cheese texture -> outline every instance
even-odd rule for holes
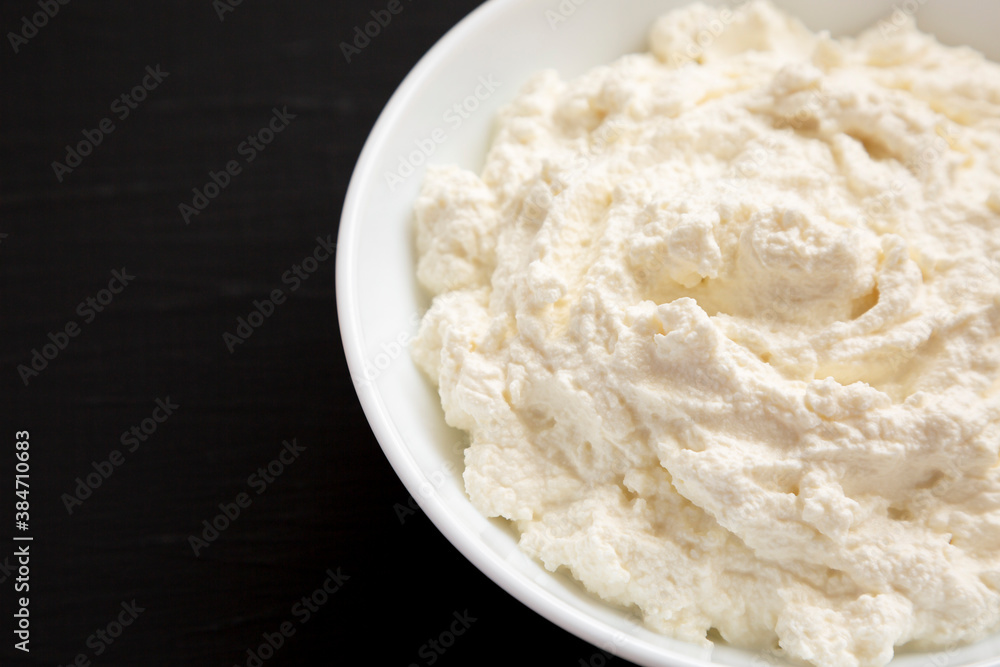
[[[437,384],[448,423],[471,434],[463,473],[468,495],[481,513],[515,523],[522,548],[551,570],[566,571],[608,602],[638,609],[650,629],[705,645],[710,629],[737,646],[769,650],[824,667],[884,666],[898,648],[942,651],[1000,630],[1000,68],[970,49],[945,47],[907,21],[884,24],[848,40],[815,33],[766,2],[749,2],[733,10],[695,4],[659,19],[650,32],[651,53],[629,55],[568,82],[542,71],[504,108],[481,175],[456,167],[432,167],[416,204],[418,279],[435,295],[413,348],[415,360]]]

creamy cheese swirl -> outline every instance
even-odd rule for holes
[[[563,568],[604,600],[639,609],[649,628],[702,644],[711,628],[734,645],[780,650],[821,667],[884,666],[899,646],[933,650],[983,638],[1000,627],[1000,68],[969,49],[946,48],[910,24],[840,40],[812,32],[766,2],[752,2],[731,13],[697,4],[660,18],[651,31],[651,53],[630,55],[566,83],[550,70],[534,77],[500,115],[498,131],[481,175],[451,166],[431,169],[416,207],[419,279],[435,296],[414,348],[414,358],[439,387],[447,421],[470,434],[464,478],[469,497],[483,514],[515,522],[522,547],[551,570]]]

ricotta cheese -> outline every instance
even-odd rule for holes
[[[437,383],[448,423],[470,434],[463,479],[475,508],[516,524],[522,548],[551,570],[564,570],[608,602],[638,609],[651,629],[704,645],[710,630],[738,646],[770,650],[823,667],[882,666],[898,647],[941,651],[1000,630],[1000,68],[970,49],[945,47],[909,22],[844,40],[814,33],[767,2],[753,1],[732,12],[695,4],[657,20],[650,33],[651,53],[629,55],[568,82],[549,70],[536,75],[500,114],[497,134],[480,175],[452,166],[431,168],[416,206],[418,278],[435,295],[412,350],[417,363]]]

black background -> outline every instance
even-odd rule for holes
[[[81,653],[99,665],[246,665],[248,651],[289,620],[297,631],[265,665],[336,664],[361,661],[379,665],[476,664],[602,665],[604,656],[522,606],[469,564],[420,513],[405,514],[409,496],[384,458],[359,406],[341,349],[336,312],[333,259],[327,260],[293,293],[281,276],[313,252],[318,237],[335,239],[347,183],[365,139],[389,96],[418,58],[479,2],[403,2],[404,10],[349,64],[338,46],[388,2],[246,0],[222,14],[213,0],[126,3],[71,0],[15,50],[9,36],[40,10],[38,0],[3,1],[0,219],[0,392],[0,564],[13,553],[15,430],[30,431],[30,657],[13,649],[14,575],[2,578],[0,665],[68,665]],[[241,492],[249,492],[253,504],[196,557],[188,540]],[[231,354],[222,337],[277,287],[289,298]],[[188,225],[178,210],[232,159],[243,169]],[[117,448],[125,461],[70,515],[64,497]],[[259,496],[247,479],[293,439],[306,449]],[[133,600],[145,611],[98,657],[87,639]],[[284,107],[296,117],[250,164],[237,148]],[[350,579],[304,625],[291,608],[338,570]],[[115,128],[60,181],[52,166],[107,117]],[[121,445],[120,436],[152,415],[158,398],[180,406],[132,453]],[[81,331],[25,382],[19,369],[72,321]],[[477,621],[439,658],[421,647],[465,611]],[[168,74],[124,120],[114,100],[131,91],[157,65]],[[99,314],[77,309],[107,287],[113,271],[124,269],[134,278]]]

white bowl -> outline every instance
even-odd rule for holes
[[[643,665],[681,667],[778,665],[774,658],[723,646],[707,649],[662,637],[640,626],[634,618],[591,597],[571,580],[552,574],[517,550],[515,533],[500,521],[483,518],[469,503],[462,484],[461,434],[445,425],[437,393],[411,362],[408,347],[428,300],[415,281],[415,254],[411,213],[426,162],[459,164],[479,172],[489,143],[494,116],[534,71],[552,67],[568,78],[630,52],[645,50],[645,35],[655,17],[689,0],[490,0],[450,31],[414,68],[387,105],[366,144],[352,178],[341,221],[337,259],[337,297],[342,336],[349,366],[365,413],[382,448],[402,481],[437,527],[479,569],[522,602],[556,624],[601,648]],[[995,0],[862,0],[776,0],[814,29],[827,29],[838,35],[856,33],[897,9],[915,15],[921,28],[950,44],[968,44],[1000,61],[1000,43],[995,40],[996,26],[1000,25],[1000,3]],[[961,667],[995,665],[1000,654],[1000,636],[976,645],[935,655],[898,655],[893,667]],[[448,112],[456,104],[462,104],[470,113]],[[385,177],[392,171],[406,175],[398,181]]]

